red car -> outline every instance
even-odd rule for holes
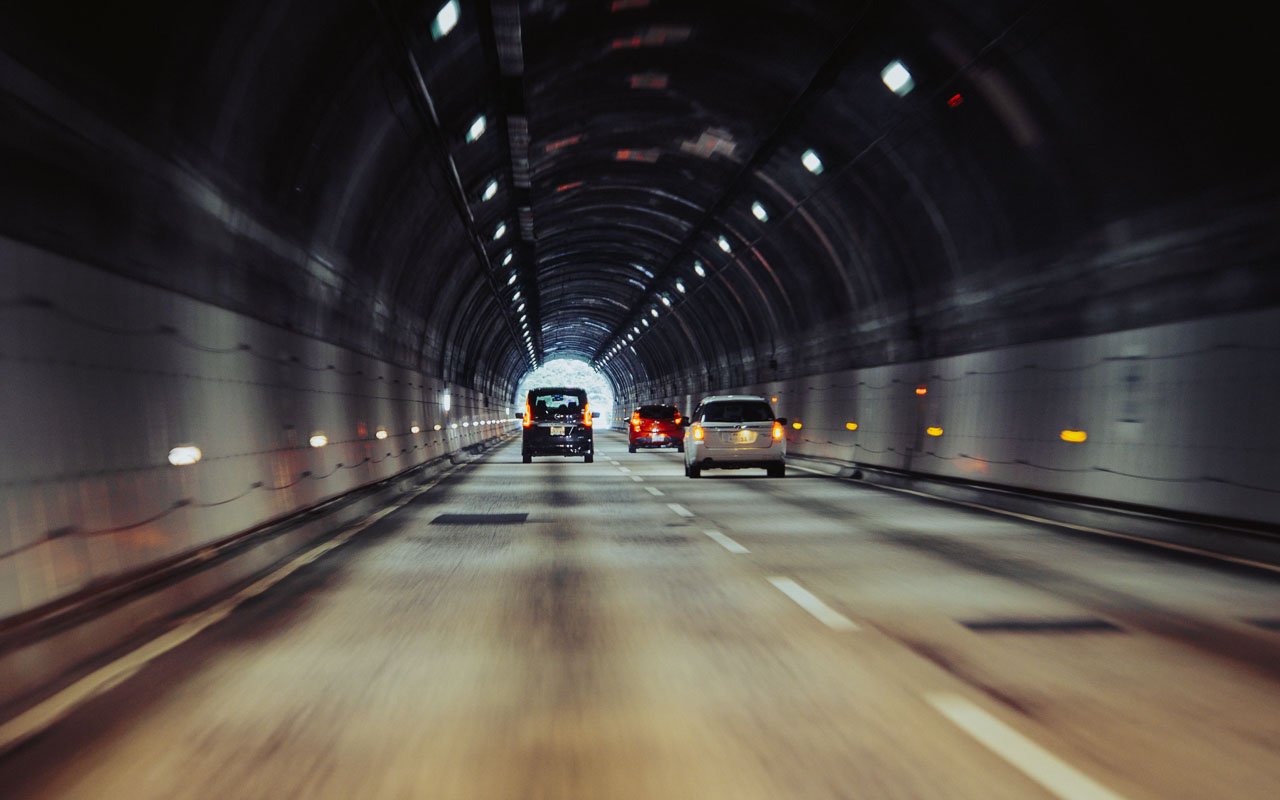
[[[635,453],[638,447],[663,447],[672,446],[679,452],[683,452],[685,429],[681,424],[681,413],[675,405],[642,405],[633,412],[628,427],[629,453]]]

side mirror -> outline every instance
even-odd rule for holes
[[[682,417],[680,423],[679,423],[682,428],[690,427],[692,421],[687,417]]]
[[[596,419],[600,418],[601,414],[600,412],[592,412],[592,419]]]
[[[515,415],[514,414],[513,419],[519,421],[523,421],[523,415]]]
[[[775,419],[775,421],[785,427],[789,424],[789,419],[784,417],[780,417]]]

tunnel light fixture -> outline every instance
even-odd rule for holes
[[[638,326],[633,326],[632,331],[637,334],[640,332]]]
[[[507,282],[507,286],[513,285],[516,281],[518,277],[517,273],[513,272],[510,276]]]
[[[448,412],[451,408],[451,394],[447,391],[441,395],[440,401],[440,405],[443,411]]]
[[[449,0],[439,10],[431,25],[431,33],[434,40],[440,40],[454,29],[459,19],[460,11],[458,0]]]
[[[648,328],[650,325],[649,321],[646,319],[642,319],[641,321],[644,327]]]
[[[667,295],[664,294],[660,296],[660,300],[664,306],[669,307],[672,305],[671,298]]]
[[[650,317],[656,318],[660,315],[656,307],[650,307]]]
[[[791,423],[792,428],[798,431],[803,428],[803,423],[798,420]]]
[[[442,425],[438,423],[433,426],[433,431],[438,431],[442,430]]]
[[[501,262],[502,266],[507,266],[513,261],[514,255],[512,251],[507,251],[504,255]]]
[[[751,206],[751,212],[756,219],[762,222],[767,222],[769,218],[769,214],[763,205],[758,201],[754,201]]]
[[[693,265],[693,269],[697,276],[701,278],[706,277],[706,271],[701,261],[695,261]]]
[[[1087,431],[1076,429],[1065,429],[1060,432],[1060,440],[1072,443],[1084,443],[1087,439]]]
[[[493,178],[486,186],[482,194],[482,201],[486,202],[494,198],[498,191],[499,185],[497,180]]]
[[[385,440],[389,435],[388,431],[384,428],[379,427],[375,432],[375,438],[379,440]]]
[[[470,423],[465,421],[461,424],[463,428],[467,428],[470,427]]]
[[[682,280],[676,280],[674,285],[677,291],[682,294],[686,292],[686,287]]]
[[[521,297],[521,293],[518,289],[513,295],[512,298],[513,302],[515,301],[519,301]]]
[[[918,396],[924,396],[928,394],[928,389],[926,385],[919,385],[915,388],[914,393]]]
[[[628,334],[626,339],[630,342],[634,341],[634,335],[632,334]]]
[[[526,305],[525,303],[521,303],[516,309],[517,312],[522,312],[526,309]]]
[[[471,123],[465,135],[465,139],[467,143],[473,143],[483,136],[487,127],[487,120],[485,114],[479,114]]]
[[[501,239],[507,233],[507,226],[505,222],[501,222],[494,231],[493,238],[496,241]]]
[[[846,430],[853,431],[858,430],[858,423],[851,421],[846,421],[845,426]]]
[[[910,72],[900,60],[895,59],[883,68],[881,72],[881,78],[884,85],[900,97],[907,95],[914,87],[914,81]]]
[[[416,434],[420,433],[421,429],[419,425],[413,424],[410,428],[411,433]]]
[[[171,449],[168,454],[168,460],[171,465],[178,466],[187,466],[192,465],[200,461],[202,457],[202,453],[199,447],[193,444],[179,444]]]
[[[455,422],[450,425],[450,428],[455,430],[459,427],[458,423]]]
[[[322,448],[328,444],[328,437],[321,431],[315,431],[310,437],[308,441],[310,446],[314,448]]]
[[[944,431],[942,427],[938,426],[931,426],[926,429],[926,433],[930,436],[935,437],[939,437],[943,435]]]
[[[814,175],[818,175],[822,174],[825,168],[823,162],[817,153],[811,149],[806,149],[800,158],[804,167]]]
[[[716,243],[721,250],[726,253],[732,253],[732,247],[727,238],[723,234],[716,237]]]

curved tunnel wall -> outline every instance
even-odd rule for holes
[[[0,419],[5,420],[0,486],[0,619],[205,546],[510,431],[504,400],[168,291],[139,283],[11,240],[0,239],[0,337],[5,378],[0,387]],[[201,448],[204,458],[193,466],[173,467],[165,459],[171,447],[189,443]],[[313,448],[308,440],[319,431],[329,438],[326,447]]]

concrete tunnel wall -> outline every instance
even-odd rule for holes
[[[1280,383],[1280,359],[1276,359],[1280,312],[1272,309],[1057,341],[1028,344],[951,357],[839,371],[726,387],[717,391],[776,397],[775,413],[803,426],[788,429],[788,453],[1104,501],[1275,524],[1280,522],[1280,467],[1274,458],[1275,392]],[[702,394],[660,395],[656,393],[628,397],[619,407],[660,400],[692,411]],[[1062,430],[1084,430],[1088,438],[1079,444],[1062,440]],[[941,436],[928,435],[928,428],[941,428]]]
[[[0,337],[5,378],[0,384],[0,419],[4,420],[0,487],[0,621],[301,510],[507,432],[506,400],[457,385],[165,290],[142,284],[12,240],[0,240]],[[204,458],[194,466],[176,467],[166,462],[169,449],[184,442],[200,446]],[[322,430],[330,444],[314,449],[307,440]]]

